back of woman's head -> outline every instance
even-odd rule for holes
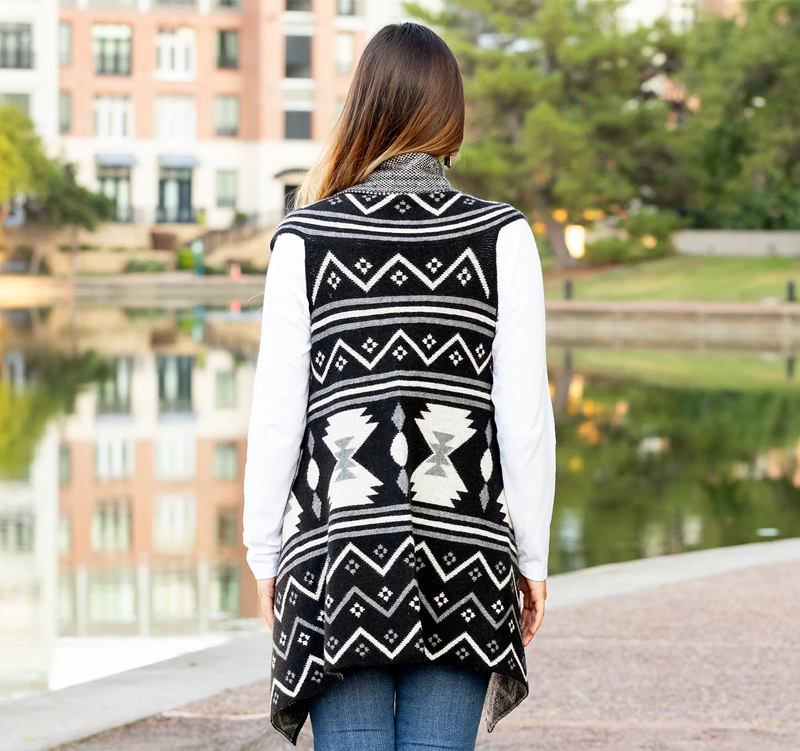
[[[342,113],[320,158],[308,174],[298,193],[296,205],[303,205],[325,198],[362,181],[386,158],[409,152],[424,152],[440,158],[455,156],[463,142],[465,113],[463,83],[456,58],[445,42],[429,28],[413,23],[392,24],[380,29],[368,43],[357,66]]]

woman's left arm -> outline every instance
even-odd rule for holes
[[[257,580],[271,579],[277,575],[284,512],[295,473],[306,422],[310,366],[310,320],[305,278],[305,249],[303,239],[293,234],[282,234],[275,240],[266,280],[260,345],[254,385],[252,408],[249,426],[244,484],[244,544],[248,548],[247,561]]]

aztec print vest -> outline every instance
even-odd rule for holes
[[[282,549],[276,587],[271,689],[271,723],[294,744],[307,715],[307,699],[340,681],[345,667],[427,662],[492,673],[485,706],[489,730],[528,695],[525,660],[521,638],[516,547],[505,500],[492,402],[492,346],[497,310],[496,240],[501,227],[523,216],[509,205],[480,200],[453,190],[434,156],[416,153],[389,158],[361,184],[287,215],[275,234],[297,234],[305,241],[305,265],[311,325],[311,362],[307,428],[284,520]]]

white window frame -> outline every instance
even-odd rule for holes
[[[197,80],[197,36],[194,29],[185,27],[167,29],[160,29],[156,37],[157,57],[156,79],[164,81],[176,81],[183,82]]]
[[[171,144],[184,145],[188,142],[193,142],[197,140],[197,106],[195,98],[191,96],[178,95],[174,96],[157,96],[155,109],[156,119],[155,129],[156,138],[159,142]]]
[[[102,141],[125,142],[133,140],[135,134],[134,107],[130,97],[118,95],[100,95],[95,97],[93,105],[95,128],[95,138]]]

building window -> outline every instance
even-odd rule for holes
[[[71,450],[69,446],[63,445],[59,445],[59,480],[60,484],[65,485],[70,483],[72,475],[71,470]]]
[[[285,78],[311,78],[311,37],[307,36],[286,36],[286,55]]]
[[[131,52],[132,30],[130,26],[117,24],[105,24],[92,26],[92,45],[96,75],[131,75]]]
[[[238,455],[236,443],[218,443],[215,447],[213,467],[214,478],[220,480],[236,480],[238,475]]]
[[[311,112],[307,111],[285,111],[285,139],[311,139]]]
[[[352,72],[355,56],[355,42],[354,35],[349,33],[337,33],[335,45],[336,63],[336,69],[338,74],[346,75]]]
[[[71,128],[71,93],[62,91],[59,94],[59,132],[62,134],[66,134],[70,132]]]
[[[293,11],[308,12],[312,11],[312,0],[286,0],[286,11]]]
[[[97,385],[98,396],[97,409],[98,413],[128,414],[131,410],[131,387],[133,360],[129,357],[116,357],[111,360],[111,372],[108,378]],[[98,172],[100,191],[114,200],[117,196],[117,188],[120,181],[124,180],[125,175],[128,179],[128,195],[129,193],[129,168],[100,168]]]
[[[30,112],[30,95],[26,93],[0,93],[0,105],[7,106],[15,106],[28,116]]]
[[[218,547],[223,548],[235,547],[239,541],[239,510],[236,508],[223,508],[217,510],[216,529]]]
[[[239,32],[235,30],[218,30],[217,35],[217,67],[220,69],[237,69],[239,62]]]
[[[218,208],[235,208],[237,203],[237,172],[232,170],[219,170],[216,174],[216,203]],[[219,390],[219,380],[217,384]]]
[[[97,479],[105,481],[127,479],[133,476],[134,452],[134,444],[130,438],[117,436],[104,436],[97,439],[95,443],[95,475]]]
[[[133,108],[130,100],[127,96],[103,95],[95,98],[94,109],[95,137],[100,138],[118,140],[126,140],[133,137]]]
[[[240,0],[216,0],[215,7],[219,9],[236,9],[240,8]]]
[[[59,22],[59,64],[62,66],[67,66],[71,64],[72,28],[70,23],[66,22]]]
[[[337,5],[337,11],[339,16],[352,16],[357,15],[357,0],[338,0]]]
[[[130,568],[112,569],[104,569],[90,571],[88,577],[88,618],[91,624],[123,624],[135,622],[137,613],[136,580],[136,571]]]
[[[91,549],[95,552],[117,553],[130,551],[132,530],[131,523],[131,507],[128,500],[106,500],[95,503],[92,519],[91,534]]]
[[[151,610],[154,620],[169,620],[192,619],[197,615],[199,598],[196,570],[190,567],[174,565],[167,568],[155,569],[152,574],[151,599]]]
[[[240,612],[240,597],[239,568],[231,564],[218,566],[213,573],[210,584],[210,608],[212,613],[218,617],[237,617]]]
[[[294,184],[286,184],[284,187],[284,216],[294,209],[294,204],[297,191],[300,187]]]
[[[159,408],[160,413],[171,412],[192,412],[192,377],[193,361],[191,357],[181,356],[158,356],[157,361]],[[172,170],[177,173],[184,170]]]
[[[35,531],[35,518],[33,514],[28,512],[18,512],[10,511],[0,515],[0,552],[7,553],[29,553],[34,551]]]
[[[196,442],[194,436],[190,433],[168,433],[158,436],[155,445],[155,475],[157,480],[174,481],[192,480],[196,474]]]
[[[100,166],[97,170],[98,190],[112,200],[116,208],[115,221],[123,223],[132,222],[133,212],[131,202],[131,171],[129,167],[106,167]],[[98,412],[104,413],[130,414],[130,373],[124,376],[117,371],[110,381],[101,385]],[[118,380],[122,377],[127,377],[127,381],[122,383]],[[115,395],[114,388],[118,389]]]
[[[195,221],[195,214],[192,204],[192,170],[187,168],[161,168],[159,175],[159,188],[157,214],[157,221],[171,223],[190,223]],[[186,409],[177,410],[173,409],[165,411],[191,411],[191,405],[187,403]]]
[[[237,404],[237,392],[236,371],[216,372],[216,409],[229,409],[236,408]],[[236,175],[236,172],[230,174]]]
[[[194,30],[189,28],[181,28],[177,29],[161,29],[157,36],[157,77],[162,80],[177,81],[193,81],[196,77],[196,34]]]
[[[187,142],[196,140],[196,104],[194,98],[189,96],[161,96],[156,99],[156,136],[158,140],[183,144]]]
[[[57,534],[57,538],[58,550],[60,554],[68,554],[71,550],[71,520],[68,513],[63,513],[59,515]]]
[[[10,23],[0,23],[0,68],[17,69],[33,69],[32,24]]]
[[[234,137],[238,135],[239,127],[239,98],[235,96],[219,96],[215,98],[215,130],[217,136],[228,137]]]
[[[195,544],[196,528],[196,506],[195,499],[189,494],[167,494],[159,495],[156,499],[156,507],[154,519],[154,542],[156,550],[163,552],[184,552],[192,550]]]

